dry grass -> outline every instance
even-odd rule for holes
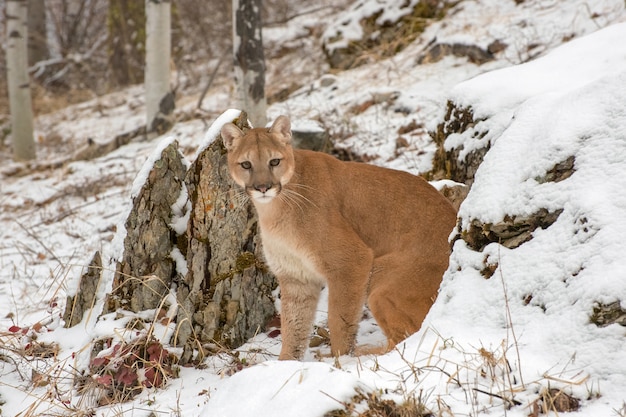
[[[26,393],[30,400],[28,406],[17,415],[21,417],[50,416],[89,416],[94,414],[97,407],[122,403],[131,400],[146,387],[153,388],[163,387],[168,379],[178,377],[178,369],[175,356],[166,350],[157,340],[150,336],[150,329],[139,332],[132,330],[133,335],[139,333],[139,337],[127,342],[123,340],[127,335],[116,341],[113,337],[95,341],[93,345],[102,348],[108,344],[111,348],[98,354],[93,350],[89,369],[80,371],[75,365],[75,358],[91,349],[91,343],[72,356],[62,359],[58,357],[59,345],[36,341],[37,333],[34,326],[22,329],[14,325],[9,332],[0,333],[0,361],[6,364],[3,368],[3,375],[16,374],[14,380],[21,381],[15,387],[4,380],[0,384]]]
[[[21,417],[30,417],[48,415],[56,415],[53,409],[61,409],[69,411],[77,411],[71,415],[82,416],[82,412],[73,409],[68,400],[72,390],[73,371],[67,369],[65,361],[58,360],[59,347],[55,344],[45,343],[37,341],[38,330],[37,325],[27,328],[11,327],[9,332],[0,333],[0,361],[5,362],[3,375],[16,374],[14,380],[18,381],[19,386],[13,386],[7,383],[5,378],[0,384],[9,387],[22,391],[32,400],[27,408],[17,415]]]
[[[590,377],[583,371],[572,368],[573,359],[560,369],[553,368],[537,379],[524,381],[522,373],[522,362],[508,299],[505,279],[500,268],[508,327],[504,338],[496,346],[464,346],[430,328],[425,331],[418,352],[411,351],[414,357],[408,357],[406,352],[396,346],[396,353],[404,363],[402,372],[385,369],[375,360],[371,370],[382,376],[387,375],[387,380],[397,381],[397,389],[390,391],[360,391],[348,402],[339,402],[342,407],[327,413],[326,417],[362,417],[451,416],[459,415],[458,404],[452,409],[448,403],[452,397],[456,403],[462,396],[471,416],[496,413],[506,416],[512,408],[522,408],[528,416],[533,417],[577,411],[582,403],[573,393],[580,391],[580,386],[585,386],[588,393],[586,399],[591,400],[600,396],[598,388],[588,384]],[[432,340],[432,333],[436,336],[432,347],[424,346],[425,340]],[[623,410],[616,410],[617,415],[624,415]]]
[[[157,323],[167,327],[171,319],[164,312],[165,302],[154,313],[154,317],[148,319],[145,313],[129,317],[121,317],[127,328],[108,337],[90,342],[70,355],[61,358],[59,344],[40,341],[41,335],[46,334],[54,320],[45,320],[29,326],[13,325],[5,332],[0,332],[0,367],[2,374],[0,385],[25,393],[27,406],[19,413],[18,417],[53,416],[93,416],[96,408],[105,405],[113,407],[131,399],[145,387],[156,388],[163,387],[168,379],[178,377],[177,358],[172,354],[154,337]],[[59,315],[55,289],[51,288],[55,305],[50,311],[50,315]],[[78,364],[85,355],[90,355],[89,367],[83,370]],[[63,282],[67,277],[67,270],[76,265],[68,265],[57,272]],[[63,284],[54,279],[58,292]],[[19,318],[13,316],[14,322],[19,322]],[[101,351],[108,346],[110,351]],[[46,292],[46,299],[51,295]]]
[[[325,414],[324,417],[428,417],[435,416],[425,406],[420,397],[411,396],[406,398],[402,403],[398,403],[392,400],[383,398],[383,393],[379,391],[365,392],[361,390],[357,390],[357,394],[348,402],[342,404],[344,408],[330,411]]]
[[[326,414],[327,417],[398,417],[455,416],[457,412],[453,411],[444,392],[454,391],[463,395],[472,415],[506,412],[515,407],[523,407],[531,417],[577,410],[581,400],[571,395],[572,389],[588,382],[588,376],[578,371],[569,370],[567,365],[562,369],[552,371],[535,380],[522,384],[516,338],[508,337],[495,346],[462,346],[430,329],[437,336],[431,347],[423,346],[426,334],[419,347],[425,347],[426,357],[409,357],[406,352],[397,347],[396,352],[404,363],[403,371],[389,371],[375,361],[372,370],[389,380],[397,380],[397,389],[390,391],[359,389],[350,401],[339,403],[341,407]],[[15,380],[22,381],[20,387],[12,387],[26,392],[33,402],[18,415],[22,417],[71,415],[76,416],[92,416],[98,406],[112,407],[132,399],[145,387],[162,387],[167,379],[177,377],[176,360],[154,337],[155,325],[165,318],[163,310],[168,308],[164,301],[151,320],[127,316],[126,329],[120,333],[97,341],[84,347],[77,355],[91,351],[90,369],[80,371],[72,363],[72,358],[62,360],[58,358],[59,346],[38,341],[37,334],[45,329],[45,324],[36,324],[27,328],[14,327],[8,332],[0,333],[0,359],[17,374]],[[203,355],[213,355],[213,364],[221,364],[214,371],[224,376],[229,376],[268,358],[268,354],[261,351],[238,352],[218,347],[212,348],[202,346]],[[431,381],[443,381],[444,389],[435,395],[436,384]],[[589,397],[599,396],[592,388]]]

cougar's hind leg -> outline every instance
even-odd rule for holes
[[[423,262],[416,262],[414,258],[410,260],[404,255],[400,253],[383,256],[375,260],[368,299],[368,305],[374,317],[388,339],[388,350],[407,337],[419,330],[436,296],[442,277],[447,265],[443,263]]]

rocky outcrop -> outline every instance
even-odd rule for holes
[[[479,65],[486,63],[495,59],[494,54],[501,51],[506,48],[506,45],[498,41],[495,41],[485,49],[475,45],[459,43],[438,43],[436,42],[429,46],[427,50],[417,59],[417,64],[425,64],[437,62],[447,56],[453,56],[465,58],[470,62]]]
[[[102,273],[102,260],[99,252],[96,252],[88,266],[86,271],[81,275],[76,293],[67,297],[65,310],[63,315],[64,327],[70,328],[81,322],[85,312],[89,311],[94,305],[96,301],[96,295],[98,286],[101,281]]]
[[[490,223],[483,223],[476,219],[472,220],[468,228],[462,231],[460,236],[472,250],[481,251],[489,244],[495,242],[501,244],[509,249],[513,249],[532,239],[532,232],[538,228],[546,229],[556,221],[563,210],[562,209],[551,212],[545,209],[542,209],[528,216],[506,215],[502,222],[494,224]]]
[[[175,320],[176,328],[170,344],[183,347],[180,364],[200,360],[215,347],[222,349],[236,348],[264,329],[267,322],[276,315],[272,293],[278,285],[264,263],[256,215],[249,201],[234,184],[229,174],[222,139],[218,136],[197,157],[189,168],[178,148],[177,142],[164,143],[162,151],[141,170],[147,171],[145,180],[133,200],[133,204],[125,224],[125,233],[121,257],[117,260],[111,293],[106,296],[103,314],[114,312],[129,314],[155,310],[154,320]],[[82,320],[85,312],[94,307],[98,287],[102,280],[102,260],[97,252],[87,271],[82,277],[76,294],[69,297],[64,317],[66,327],[74,326]],[[144,319],[145,315],[137,314],[135,320],[151,322],[132,324],[133,328],[149,328],[153,319]],[[248,129],[246,114],[235,121],[241,129]]]
[[[461,196],[455,196],[455,201],[459,206],[473,185],[475,174],[492,145],[486,139],[483,147],[477,147],[462,158],[463,144],[455,147],[446,147],[446,139],[453,134],[462,134],[473,128],[480,122],[486,119],[475,119],[472,107],[461,107],[448,100],[446,110],[442,122],[437,125],[436,131],[431,133],[437,148],[433,162],[433,169],[429,174],[430,179],[448,179],[467,185]],[[484,223],[477,219],[471,220],[466,228],[460,231],[459,238],[465,241],[469,247],[477,251],[482,251],[488,244],[496,242],[508,248],[513,249],[532,239],[533,233],[537,228],[546,229],[557,220],[563,209],[550,211],[546,209],[541,209],[530,215],[507,214],[501,222],[495,223]],[[569,178],[575,171],[575,157],[571,156],[556,164],[544,174],[534,178],[538,183],[559,182]],[[479,141],[486,136],[487,132],[474,132],[472,138]]]
[[[590,318],[591,322],[599,327],[605,327],[614,324],[618,324],[622,326],[626,326],[626,309],[622,308],[620,300],[612,303],[605,304],[599,303],[593,308],[593,312]]]
[[[129,310],[135,312],[157,308],[175,281],[177,273],[171,253],[178,244],[178,237],[171,225],[174,216],[173,207],[183,191],[183,180],[186,170],[182,155],[178,152],[177,143],[173,142],[164,149],[147,176],[146,181],[133,201],[133,206],[125,223],[126,235],[124,241],[124,253],[117,265],[112,292],[109,296],[105,308],[105,313],[119,309]]]
[[[446,149],[445,143],[447,138],[452,134],[461,134],[476,125],[482,119],[475,119],[472,108],[470,107],[459,107],[453,101],[448,101],[446,107],[446,111],[442,122],[437,125],[436,131],[430,133],[437,147],[433,161],[433,168],[429,175],[429,179],[450,179],[456,182],[463,183],[469,187],[473,184],[474,176],[485,155],[490,148],[490,144],[485,141],[485,146],[469,153],[462,159],[460,157],[463,148],[462,146],[450,149]],[[482,138],[487,132],[482,132]]]
[[[187,273],[177,292],[179,307],[177,331],[177,343],[184,346],[183,361],[189,361],[194,349],[204,352],[203,345],[209,344],[229,348],[238,347],[265,327],[266,322],[275,314],[272,292],[277,285],[274,277],[268,270],[263,261],[257,218],[250,202],[237,188],[229,175],[226,159],[226,152],[220,136],[199,154],[190,167],[185,179],[191,204],[191,211],[187,231]],[[235,122],[243,129],[249,128],[245,114]]]
[[[443,0],[423,0],[416,2],[405,2],[400,8],[397,20],[388,20],[383,18],[384,9],[389,6],[384,2],[380,2],[380,9],[358,22],[351,21],[352,17],[348,17],[340,23],[330,27],[324,37],[324,51],[331,67],[335,69],[347,69],[359,66],[366,62],[368,58],[374,56],[382,58],[393,56],[402,50],[416,39],[432,21],[443,18],[447,9],[451,6],[450,2]],[[351,39],[346,32],[345,26],[359,25],[361,35],[359,39]],[[357,3],[351,10],[358,9],[361,4]]]

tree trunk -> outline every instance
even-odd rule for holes
[[[49,56],[47,42],[46,17],[46,12],[44,0],[28,0],[28,31],[29,35],[28,42],[28,64],[31,66],[40,61],[46,60]]]
[[[146,0],[146,60],[145,75],[146,119],[147,131],[160,133],[169,130],[173,121],[168,117],[172,114],[174,107],[174,98],[170,86],[171,32],[171,6],[169,0]]]
[[[262,39],[261,0],[233,0],[233,37],[234,71],[236,90],[237,107],[246,111],[254,127],[263,127],[267,124],[265,89],[265,64]]]
[[[145,42],[146,38],[145,33],[145,2],[135,0],[109,0],[108,22],[109,44],[109,65],[115,82],[121,86],[140,83],[143,79],[144,70]]]
[[[8,0],[6,4],[7,28],[7,49],[6,53],[8,86],[12,128],[13,158],[18,161],[34,159],[36,155],[33,131],[33,115],[27,66],[27,41],[28,37],[27,24],[27,0]]]

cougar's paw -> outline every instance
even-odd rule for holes
[[[373,355],[381,355],[387,353],[390,349],[388,345],[358,345],[354,350],[354,356]]]

